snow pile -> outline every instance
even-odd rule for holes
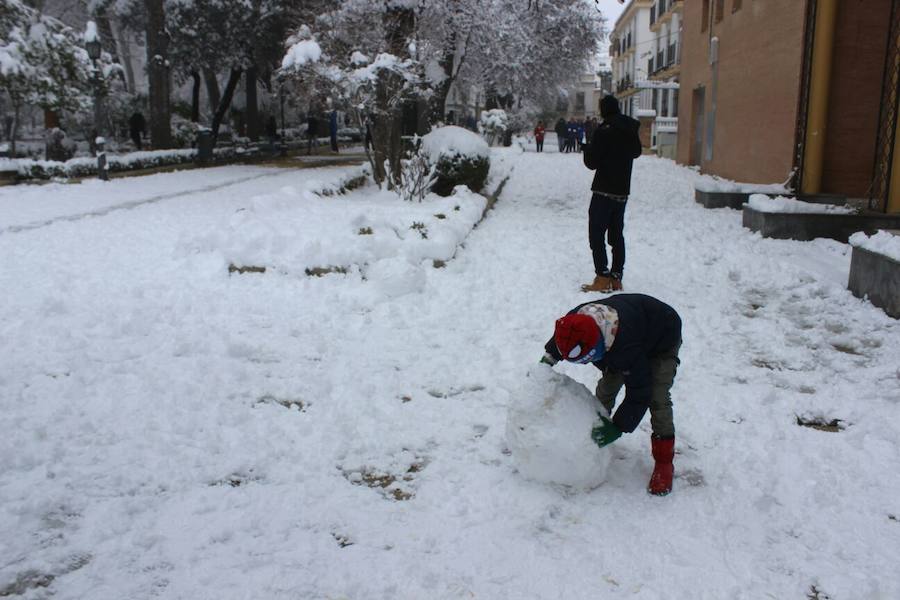
[[[444,126],[436,129],[425,135],[422,139],[421,151],[425,153],[431,163],[436,164],[443,157],[451,158],[455,156],[462,156],[488,158],[490,151],[485,140],[473,132],[457,126]]]
[[[900,235],[881,230],[870,236],[863,232],[854,233],[849,239],[849,243],[853,246],[862,248],[866,250],[886,256],[900,262]]]
[[[591,438],[591,429],[598,421],[598,412],[606,413],[599,401],[581,384],[543,364],[539,364],[529,369],[525,382],[509,408],[506,430],[507,444],[521,473],[531,479],[546,483],[560,484],[583,490],[594,488],[605,480],[610,458],[609,450],[599,448]]]
[[[784,184],[768,184],[742,183],[720,178],[716,176],[702,176],[694,185],[696,190],[704,192],[743,193],[778,194],[790,194],[790,189]]]
[[[289,69],[298,68],[306,64],[317,62],[321,57],[322,53],[321,48],[315,40],[309,39],[302,40],[292,45],[288,50],[282,60],[282,69]]]
[[[516,165],[521,159],[524,149],[518,144],[514,144],[509,147],[492,148],[490,158],[490,169],[487,184],[487,188],[493,193],[497,186],[505,179],[511,175]]]
[[[749,199],[748,205],[753,209],[761,212],[774,213],[842,214],[851,214],[855,212],[853,208],[848,206],[839,206],[823,204],[810,203],[791,198],[780,196],[774,198],[763,194],[752,194]]]
[[[83,34],[83,42],[88,43],[99,41],[99,38],[96,23],[91,20],[87,21],[85,30]]]
[[[421,203],[404,202],[394,192],[365,189],[344,194],[335,193],[343,183],[310,179],[297,186],[287,186],[276,192],[251,198],[248,204],[198,236],[186,236],[181,245],[185,258],[197,254],[217,256],[219,265],[262,266],[280,273],[301,276],[326,272],[360,271],[366,279],[382,282],[385,297],[394,297],[419,290],[424,283],[423,268],[432,266],[432,261],[446,261],[453,258],[459,246],[480,219],[486,205],[486,198],[460,186],[446,199],[430,193]]]

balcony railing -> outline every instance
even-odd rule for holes
[[[678,117],[656,117],[655,122],[657,132],[677,132],[678,126]]]
[[[624,78],[620,79],[617,83],[616,90],[617,93],[621,93],[629,89],[634,86],[629,75]]]

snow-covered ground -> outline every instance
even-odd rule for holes
[[[737,210],[706,210],[692,200],[697,174],[660,159],[639,158],[626,217],[626,291],[651,293],[673,305],[684,318],[682,363],[673,392],[678,435],[674,492],[664,499],[645,494],[651,467],[648,424],[609,447],[614,456],[603,486],[581,493],[532,482],[517,473],[505,439],[506,418],[559,315],[589,297],[577,290],[593,276],[587,240],[588,173],[576,155],[502,152],[515,169],[496,207],[441,269],[407,260],[403,270],[377,268],[311,278],[291,267],[284,224],[293,224],[298,240],[317,240],[321,248],[372,243],[359,229],[391,224],[353,220],[377,199],[370,187],[344,196],[310,197],[311,180],[340,181],[349,168],[291,171],[238,167],[66,186],[0,188],[0,475],[0,594],[31,598],[491,598],[890,599],[900,597],[900,422],[900,324],[846,291],[850,246],[830,241],[770,241],[742,229]],[[226,266],[249,210],[256,216],[247,233],[262,241],[267,225],[281,241],[266,249],[283,266],[260,274],[229,274]],[[556,367],[592,388],[598,374],[590,366]],[[798,420],[839,420],[836,433],[798,426]],[[406,206],[397,199],[396,222],[439,205]],[[312,217],[330,198],[337,208],[334,222]],[[399,253],[368,253],[348,246],[347,254],[392,261]]]

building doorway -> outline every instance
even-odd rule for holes
[[[689,164],[700,166],[702,161],[705,115],[705,86],[699,86],[693,90],[691,110],[692,110],[692,121],[693,126],[691,131]]]

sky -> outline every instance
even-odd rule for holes
[[[611,28],[616,20],[622,12],[627,4],[620,4],[618,0],[597,0],[596,3],[601,11],[608,20],[608,27]]]
[[[607,29],[611,31],[615,23],[616,19],[620,16],[627,4],[621,4],[616,0],[596,0],[596,4],[603,15],[607,20],[606,25]],[[601,46],[598,58],[600,63],[609,66],[610,63],[608,53],[608,45],[604,42]]]

